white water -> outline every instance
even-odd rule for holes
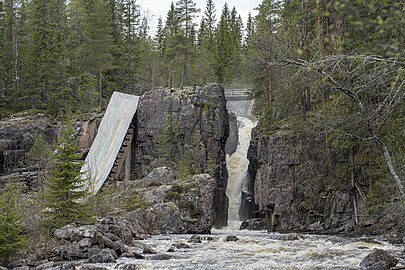
[[[168,254],[176,258],[157,261],[147,259],[154,255],[147,255],[146,259],[138,260],[134,259],[119,259],[116,264],[103,264],[110,269],[119,269],[125,264],[135,264],[138,269],[208,269],[216,270],[225,269],[244,269],[267,270],[271,269],[282,270],[345,269],[360,269],[359,264],[363,258],[375,248],[385,249],[393,253],[400,261],[398,265],[405,265],[403,246],[394,246],[385,242],[375,243],[370,243],[361,238],[352,239],[333,236],[304,235],[304,240],[290,241],[284,241],[285,235],[274,233],[269,234],[263,231],[241,231],[225,229],[226,230],[213,230],[212,235],[213,241],[204,240],[200,243],[187,243],[192,235],[162,235],[154,236],[141,242],[149,245],[160,253]],[[165,253],[172,245],[183,242],[192,247],[188,249],[179,249],[171,253]],[[227,235],[235,235],[240,239],[236,242],[224,242]]]
[[[247,158],[247,153],[251,138],[251,130],[256,126],[256,121],[253,121],[245,117],[237,117],[239,129],[238,133],[239,137],[238,145],[236,150],[231,156],[227,156],[228,182],[227,190],[226,192],[229,199],[228,220],[231,221],[238,221],[239,219],[238,211],[240,206],[241,200],[241,194],[242,186],[243,182],[246,177],[249,161]]]

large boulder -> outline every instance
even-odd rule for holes
[[[124,219],[130,224],[135,224],[135,226],[141,226],[146,233],[150,234],[173,233],[209,233],[213,225],[214,211],[213,212],[214,196],[217,181],[207,174],[196,175],[180,180],[176,180],[169,185],[153,186],[132,195],[138,198],[137,201],[142,201],[143,207],[139,208],[124,215]]]
[[[56,230],[55,229],[54,236],[60,239],[79,241],[84,238],[90,238],[94,237],[97,231],[97,227],[93,225],[78,226],[70,224]]]
[[[375,249],[363,259],[360,264],[360,267],[370,267],[374,265],[375,265],[376,268],[377,266],[383,264],[378,262],[383,262],[389,267],[394,267],[398,264],[398,260],[386,251],[381,249]],[[378,265],[375,264],[379,263],[378,264]]]
[[[91,263],[104,263],[115,262],[115,261],[118,257],[115,251],[110,249],[104,249],[102,250],[96,254],[90,257],[88,261]]]

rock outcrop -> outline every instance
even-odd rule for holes
[[[311,130],[304,133],[299,130],[299,124],[288,123],[274,130],[266,130],[261,123],[253,130],[251,144],[248,152],[250,181],[246,195],[242,193],[242,212],[250,212],[249,218],[259,217],[265,219],[268,229],[272,231],[306,231],[322,233],[364,234],[390,234],[390,238],[399,241],[404,237],[405,222],[403,218],[404,212],[404,205],[393,200],[380,206],[383,211],[370,213],[368,209],[369,199],[367,195],[370,191],[370,184],[376,176],[369,173],[374,169],[367,160],[368,150],[354,154],[354,150],[349,148],[333,148],[324,137]],[[256,204],[252,208],[251,200]]]
[[[156,168],[142,180],[144,186],[140,188],[128,189],[125,195],[127,202],[127,207],[136,209],[124,215],[127,220],[141,228],[144,234],[191,233],[209,233],[213,225],[214,211],[214,192],[217,186],[216,180],[207,174],[194,175],[184,179],[176,180],[170,170],[166,168]],[[162,180],[158,182],[149,182],[153,179],[161,178]]]
[[[329,170],[322,159],[325,155],[325,142],[318,140],[308,140],[302,141],[302,138],[298,138],[287,128],[281,128],[269,137],[263,136],[260,125],[253,130],[251,145],[248,152],[249,163],[249,172],[252,176],[254,201],[262,217],[267,218],[269,229],[277,231],[289,231],[293,230],[308,231],[323,231],[327,229],[337,229],[344,225],[354,224],[353,214],[354,212],[352,194],[349,182],[345,184],[334,182],[333,178],[328,176]],[[345,158],[339,157],[343,160],[348,160],[347,155]]]
[[[229,130],[228,117],[223,87],[217,85],[211,85],[200,88],[170,89],[154,90],[146,93],[140,98],[136,121],[136,135],[133,141],[132,179],[140,179],[156,167],[164,166],[173,168],[175,175],[179,178],[189,175],[203,173],[209,173],[216,181],[216,187],[214,193],[214,224],[219,227],[227,225],[227,217],[228,200],[225,193],[227,182],[227,173],[225,161],[225,146]]]
[[[40,113],[28,112],[23,112],[9,117],[0,119],[0,186],[9,181],[17,181],[25,184],[26,190],[37,190],[38,186],[38,179],[44,164],[27,164],[26,159],[27,153],[29,153],[37,137],[41,136],[46,144],[48,144],[50,150],[52,144],[56,141],[60,131],[60,123],[56,120]],[[94,139],[102,114],[99,115],[83,116],[89,120],[76,122],[75,127],[77,130],[77,135],[80,137],[79,144],[85,154],[89,149]]]
[[[154,255],[158,253],[150,247],[137,241],[151,234],[178,234],[185,233],[208,234],[213,226],[214,210],[213,206],[214,192],[218,182],[207,174],[194,175],[177,181],[169,168],[157,168],[145,177],[144,185],[140,187],[129,187],[123,194],[119,194],[119,200],[125,200],[129,209],[134,208],[117,216],[108,216],[99,220],[94,225],[82,225],[70,224],[54,231],[54,238],[47,245],[39,244],[35,249],[35,253],[24,260],[18,262],[19,266],[39,265],[50,262],[76,261],[81,260],[85,263],[104,263],[113,262],[119,257],[159,259]],[[189,245],[175,245],[176,249],[185,248]],[[163,181],[158,181],[159,177]],[[149,181],[154,178],[154,182]]]
[[[42,135],[46,141],[50,143],[54,141],[58,133],[58,124],[55,122],[50,120],[42,114],[37,114],[25,112],[10,117],[4,118],[0,120],[0,176],[10,173],[16,168],[21,167],[26,153],[31,149],[35,138],[38,134]]]

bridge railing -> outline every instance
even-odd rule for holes
[[[247,89],[226,89],[225,92],[225,96],[228,97],[247,97],[249,96],[248,93],[249,90]]]

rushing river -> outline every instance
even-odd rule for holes
[[[103,265],[113,269],[120,269],[126,264],[135,264],[137,269],[230,269],[284,269],[288,270],[303,269],[360,269],[359,264],[362,259],[375,248],[385,249],[393,252],[394,256],[401,260],[398,265],[405,265],[403,246],[394,246],[382,241],[371,241],[367,238],[345,238],[334,236],[303,235],[303,240],[289,241],[284,240],[285,235],[274,233],[268,233],[264,231],[240,231],[235,229],[239,224],[232,223],[230,227],[223,230],[213,230],[211,235],[203,236],[202,243],[187,243],[191,235],[158,235],[142,241],[159,252],[168,254],[175,257],[169,260],[152,260],[144,259],[140,260],[132,259],[119,259],[117,264]],[[186,243],[191,248],[177,249],[173,252],[166,253],[171,246],[180,243]],[[235,242],[225,242],[227,235],[235,235],[240,239]],[[208,239],[204,237],[212,237],[212,241]]]

